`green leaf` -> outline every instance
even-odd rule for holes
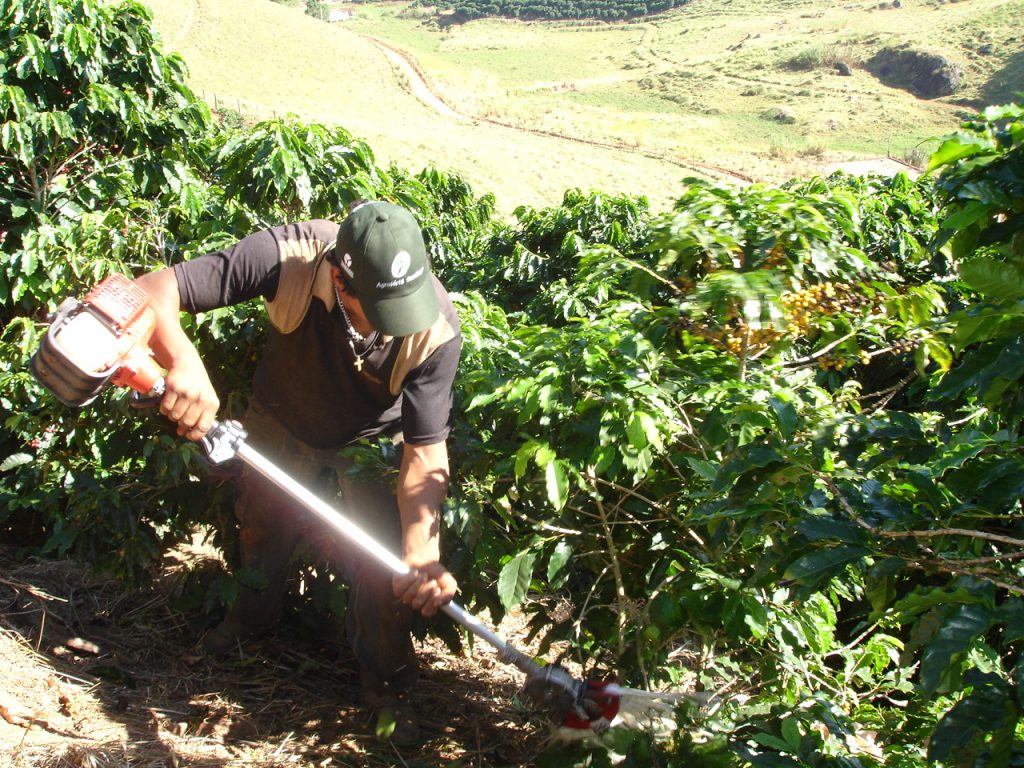
[[[548,500],[556,510],[561,510],[565,505],[568,499],[569,487],[568,479],[562,461],[556,460],[548,463],[545,469],[546,492]]]
[[[947,470],[960,467],[978,456],[985,450],[993,447],[992,440],[986,439],[970,440],[962,437],[956,444],[946,446],[937,456],[936,460],[932,462],[933,472],[938,476],[944,474]]]
[[[570,561],[574,552],[573,547],[568,543],[564,541],[559,541],[556,545],[549,558],[547,570],[547,581],[553,585],[562,582],[565,578],[562,573],[566,566]]]
[[[942,762],[956,754],[956,765],[974,765],[976,758],[984,747],[983,736],[1008,731],[1011,735],[1021,714],[1011,714],[1010,698],[1005,684],[996,675],[986,675],[983,683],[975,686],[975,690],[955,704],[941,719],[929,739],[927,757],[932,764]],[[1005,761],[984,763],[988,765],[1008,765]]]
[[[694,471],[700,477],[709,481],[713,481],[717,475],[718,467],[716,463],[687,455],[683,457],[686,462]]]
[[[668,630],[676,630],[685,617],[685,613],[678,597],[666,592],[659,592],[650,603],[649,615],[652,622],[662,628]]]
[[[769,628],[768,626],[769,616],[767,609],[759,599],[753,595],[743,595],[741,599],[742,606],[745,610],[743,619],[745,624],[750,630],[753,637],[761,639],[767,636]]]
[[[947,217],[942,224],[943,229],[955,232],[965,229],[974,225],[979,221],[985,218],[991,210],[989,206],[978,201],[969,201],[958,210]]]
[[[896,592],[893,577],[906,565],[900,557],[889,557],[875,563],[868,571],[865,581],[865,592],[875,614],[880,613],[891,604],[896,597]]]
[[[375,724],[375,734],[379,740],[384,741],[390,739],[397,725],[394,711],[389,707],[382,707],[378,712]]]
[[[500,573],[498,581],[498,596],[504,608],[509,611],[522,603],[528,593],[532,580],[533,569],[537,554],[532,549],[521,552],[504,565]]]
[[[547,443],[538,443],[535,451],[533,457],[538,467],[543,468],[547,467],[556,460],[557,455],[554,449]]]
[[[715,488],[720,490],[726,488],[734,483],[743,475],[753,470],[767,467],[773,470],[784,463],[784,455],[773,446],[761,444],[752,444],[742,448],[721,465],[715,484]]]
[[[992,608],[979,604],[968,604],[961,606],[945,619],[935,636],[925,648],[922,654],[920,668],[921,687],[929,694],[934,694],[943,687],[944,678],[954,665],[959,664],[977,637],[985,633],[991,625],[993,618]],[[959,670],[951,670],[955,673]]]
[[[802,737],[798,723],[794,717],[788,717],[782,720],[781,727],[782,734],[791,751],[796,752],[799,748]]]
[[[1017,707],[1024,713],[1024,652],[1017,656],[1015,667],[1012,671],[1011,679]]]
[[[1024,297],[1024,270],[1019,265],[986,257],[978,257],[962,263],[959,268],[960,275],[972,288],[988,298],[1011,301]]]
[[[636,411],[631,416],[627,425],[627,436],[631,445],[640,450],[652,445],[657,448],[661,447],[661,437],[656,422],[649,413],[642,411]]]
[[[905,595],[898,600],[894,607],[894,612],[902,623],[910,623],[919,615],[937,606],[956,604],[964,604],[985,603],[987,599],[984,594],[962,587],[951,589],[922,588]]]
[[[1001,621],[1005,622],[1003,632],[1003,642],[1005,647],[1021,642],[1024,638],[1024,600],[1020,597],[1009,597],[999,608],[999,616]],[[1024,677],[1024,656],[1018,664],[1018,672]],[[1024,698],[1024,687],[1021,687],[1020,695]]]
[[[768,733],[762,732],[753,735],[752,740],[763,746],[778,750],[782,752],[791,752],[793,749],[788,742],[778,737]]]
[[[520,478],[525,475],[529,461],[536,455],[543,444],[535,440],[530,440],[526,442],[517,450],[514,465],[514,473],[516,478]]]
[[[35,457],[31,454],[22,452],[9,455],[0,465],[0,471],[7,471],[32,462]]]
[[[870,554],[870,550],[859,546],[849,546],[845,545],[823,550],[819,550],[803,556],[794,561],[785,571],[784,578],[802,583],[809,586],[814,586],[841,572],[847,564],[858,561]]]
[[[832,540],[846,544],[863,544],[867,535],[863,528],[845,520],[837,520],[829,516],[819,515],[808,515],[800,519],[796,527],[802,533],[811,541]]]
[[[239,583],[238,579],[229,577],[216,579],[212,590],[218,599],[225,605],[231,606],[238,598],[240,591]]]
[[[1024,375],[1024,335],[980,346],[967,352],[958,366],[945,374],[938,384],[934,386],[929,396],[941,399],[951,398],[969,389],[988,404],[996,406],[1008,388],[1015,385]]]
[[[631,445],[639,449],[646,447],[647,443],[646,433],[640,421],[638,413],[633,413],[627,424],[627,436]]]
[[[943,373],[952,367],[954,360],[953,352],[949,346],[935,338],[927,338],[922,346],[917,350],[923,358],[931,359]],[[919,366],[919,370],[924,370],[924,363]]]
[[[775,414],[779,430],[783,437],[789,438],[793,433],[799,421],[798,414],[795,407],[791,403],[775,396],[769,398],[769,404]]]
[[[266,574],[262,570],[251,568],[242,568],[237,571],[236,575],[237,581],[251,590],[260,591],[265,590],[268,586],[270,582]]]
[[[963,134],[943,142],[930,159],[927,170],[931,171],[941,166],[953,163],[960,159],[974,155],[983,150],[982,145],[973,137]]]

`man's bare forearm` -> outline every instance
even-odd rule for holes
[[[441,443],[428,446],[404,446],[397,493],[403,531],[403,559],[412,570],[409,576],[395,579],[395,594],[413,608],[429,616],[454,597],[457,587],[456,581],[440,561],[440,535],[442,506],[447,494],[449,478],[449,467],[446,446]]]
[[[136,283],[149,295],[149,304],[156,316],[156,325],[150,344],[156,361],[166,369],[166,390],[160,404],[161,412],[178,424],[178,434],[197,441],[211,428],[219,407],[219,401],[197,349],[182,328],[180,319],[181,307],[177,280],[172,269],[164,269],[138,277]]]

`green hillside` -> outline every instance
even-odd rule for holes
[[[456,25],[407,3],[358,4],[350,21],[331,25],[269,0],[147,0],[166,45],[182,54],[190,67],[192,85],[208,100],[260,118],[292,111],[307,119],[341,124],[370,143],[381,161],[417,170],[427,164],[460,171],[481,191],[495,192],[500,209],[557,203],[566,187],[646,194],[660,208],[677,196],[681,176],[726,169],[741,177],[772,182],[819,173],[838,161],[889,156],[919,162],[927,152],[924,140],[954,130],[962,116],[982,104],[1009,101],[1024,68],[1024,57],[1015,22],[1024,10],[1024,0],[831,4],[815,0],[779,2],[698,0],[665,14],[635,23],[520,22],[490,18]],[[865,68],[877,51],[903,45],[945,55],[963,70],[962,88],[951,96],[927,100],[881,82]],[[368,36],[381,40],[410,56],[443,101],[467,119],[440,113],[413,94],[409,78]],[[836,71],[840,63],[851,67],[849,77]]]
[[[415,171],[428,165],[459,170],[480,193],[493,190],[503,211],[522,203],[540,205],[559,200],[564,189],[574,184],[649,194],[655,199],[670,200],[679,189],[680,168],[628,152],[596,151],[591,147],[468,120],[455,120],[439,115],[410,93],[383,52],[356,34],[337,25],[330,26],[268,0],[192,0],[185,4],[172,0],[146,0],[155,13],[155,24],[168,49],[180,52],[189,64],[192,86],[209,102],[237,109],[260,118],[292,112],[310,120],[341,124],[370,143],[383,166],[393,162]]]

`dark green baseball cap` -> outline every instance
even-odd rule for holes
[[[407,336],[431,327],[437,319],[439,310],[428,257],[421,230],[416,220],[408,210],[387,202],[374,201],[361,204],[348,215],[341,225],[336,246],[338,265],[350,282],[368,320],[380,333],[395,337]]]

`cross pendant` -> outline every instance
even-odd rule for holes
[[[357,372],[361,372],[363,364],[361,357],[356,356],[354,362]]]

